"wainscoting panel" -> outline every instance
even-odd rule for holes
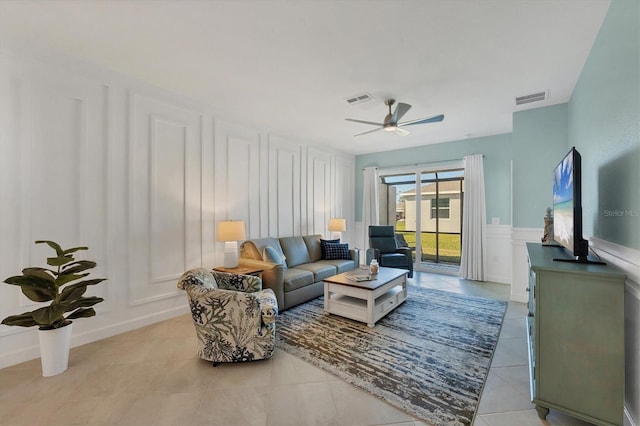
[[[307,234],[320,234],[324,236],[328,236],[328,223],[331,216],[332,193],[331,176],[331,155],[314,148],[309,148],[307,151],[307,214]]]
[[[489,281],[507,284],[511,284],[512,251],[511,240],[511,225],[493,225],[487,224],[487,231],[486,274],[485,279]]]
[[[131,232],[130,245],[131,261],[130,299],[133,304],[146,303],[179,294],[175,284],[179,276],[188,268],[202,263],[201,243],[200,154],[201,150],[202,118],[199,113],[186,110],[152,98],[135,93],[130,95],[131,109],[131,136],[130,140],[131,158],[130,216]]]
[[[259,132],[252,129],[218,120],[216,124],[215,139],[216,195],[215,212],[216,221],[225,220],[244,220],[246,225],[247,238],[257,238],[261,233],[261,200],[267,195],[262,191],[260,154],[261,150]],[[217,251],[223,252],[223,243],[217,242]]]
[[[350,247],[356,247],[355,241],[360,241],[355,239],[355,222],[353,219],[355,215],[355,162],[353,158],[336,155],[334,162],[334,174],[332,184],[332,192],[334,195],[332,217],[345,218],[347,222],[347,231],[342,233],[342,240],[350,244]]]
[[[528,256],[526,246],[526,242],[539,242],[544,232],[544,228],[512,228],[512,267],[511,290],[511,300],[526,303],[528,300],[528,294],[526,290],[528,287]]]
[[[0,209],[0,278],[4,279],[33,264],[42,264],[50,249],[32,243],[37,239],[54,239],[66,247],[85,245],[90,249],[85,258],[98,262],[91,276],[108,278],[106,282],[89,290],[90,294],[106,298],[96,306],[97,316],[75,322],[72,343],[74,347],[187,313],[188,307],[184,293],[176,288],[176,281],[186,268],[219,266],[223,256],[223,244],[215,240],[216,220],[245,219],[249,238],[301,235],[314,231],[325,233],[330,216],[347,218],[347,234],[354,233],[354,157],[297,140],[278,137],[244,123],[232,123],[214,115],[212,107],[100,67],[66,58],[17,56],[0,51],[0,198],[5,208]],[[39,357],[37,329],[0,326],[0,368]],[[34,307],[14,286],[0,285],[0,319]]]
[[[625,425],[640,425],[640,419],[640,251],[625,247],[598,238],[590,237],[589,241],[592,248],[602,260],[624,271],[627,276],[625,290],[625,415]]]
[[[269,235],[283,237],[287,236],[300,235],[302,231],[301,202],[301,146],[281,138],[269,135],[269,228]]]

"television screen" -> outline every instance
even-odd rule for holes
[[[574,155],[575,149],[572,149],[558,165],[554,171],[553,188],[554,240],[559,244],[565,247],[573,253],[575,246],[574,238],[576,237],[575,228],[575,209],[576,205],[575,192],[575,178]]]

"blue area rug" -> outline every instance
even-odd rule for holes
[[[277,347],[302,359],[374,395],[416,417],[436,425],[468,425],[472,424],[499,335],[507,305],[505,301],[463,295],[409,285],[406,301],[371,328],[364,324],[334,315],[324,315],[322,297],[282,312],[277,321]]]

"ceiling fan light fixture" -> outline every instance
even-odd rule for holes
[[[391,124],[388,125],[384,126],[384,130],[390,132],[392,132],[396,130],[398,126]]]

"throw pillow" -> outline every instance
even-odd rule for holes
[[[340,243],[340,239],[328,240],[320,239],[322,258],[323,259],[327,259],[326,254],[326,245],[329,244],[335,244]]]
[[[351,257],[348,244],[334,244],[328,243],[325,248],[326,250],[326,260],[339,260],[343,259],[347,260],[351,260]]]
[[[286,267],[285,256],[281,254],[274,248],[270,246],[266,246],[263,251],[263,260],[273,263],[280,264]]]

